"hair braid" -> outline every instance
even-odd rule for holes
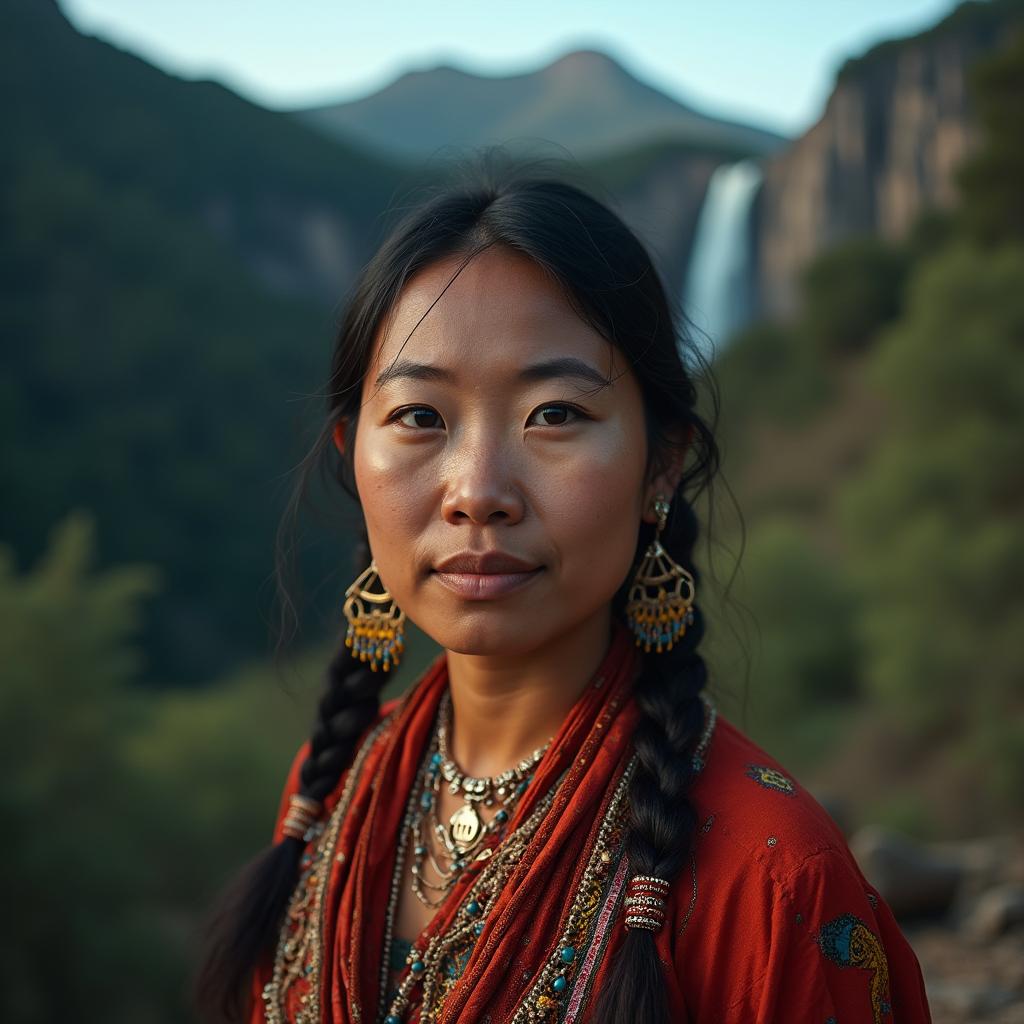
[[[207,923],[204,949],[193,987],[194,1003],[205,1019],[229,1022],[244,1021],[251,974],[263,954],[273,945],[290,896],[296,884],[304,842],[287,836],[250,860],[225,889]],[[332,792],[354,756],[357,743],[379,713],[380,691],[387,676],[372,672],[367,664],[354,658],[349,648],[341,644],[327,666],[325,691],[319,703],[311,735],[309,752],[301,767],[299,793],[321,802]]]
[[[707,678],[707,668],[697,649],[704,633],[704,618],[698,605],[693,606],[694,621],[670,651],[647,655],[634,695],[641,714],[632,738],[638,761],[629,789],[630,823],[625,845],[631,874],[651,874],[674,882],[689,856],[697,818],[686,795],[694,777],[692,757],[703,727],[703,704],[699,697]],[[666,988],[652,932],[640,928],[629,930],[598,998],[594,1020],[608,1024],[629,1019],[648,1024],[666,1024],[668,1018]],[[681,499],[660,539],[665,549],[699,581],[691,560],[698,529],[693,507]]]
[[[382,684],[388,677],[383,673],[372,673],[368,665],[354,659],[349,648],[341,645],[328,665],[328,684],[320,701],[310,739],[310,751],[300,770],[300,793],[322,802],[334,789],[341,775],[352,759],[356,742],[378,714]]]

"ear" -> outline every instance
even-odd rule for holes
[[[674,444],[652,468],[651,473],[644,490],[644,506],[641,520],[653,524],[659,520],[652,507],[655,499],[659,494],[671,499],[675,493],[683,474],[686,456],[696,428],[692,423],[686,427],[671,431],[670,436]]]
[[[333,437],[334,443],[339,453],[343,456],[345,455],[345,430],[346,424],[344,420],[339,420],[333,429]]]

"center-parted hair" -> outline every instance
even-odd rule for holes
[[[358,502],[352,460],[364,378],[373,354],[376,334],[407,281],[420,270],[441,260],[456,260],[455,276],[483,250],[500,245],[527,257],[552,275],[579,316],[625,356],[641,387],[646,418],[648,472],[667,466],[679,437],[689,437],[683,471],[661,540],[673,559],[692,572],[698,585],[693,624],[670,652],[646,654],[635,695],[641,713],[633,738],[638,761],[629,792],[630,824],[626,842],[631,873],[656,875],[675,882],[690,857],[696,818],[687,796],[692,779],[691,759],[703,725],[702,693],[708,673],[698,650],[704,631],[699,574],[692,562],[699,529],[692,502],[711,483],[720,463],[713,429],[697,414],[697,385],[688,364],[702,367],[711,389],[713,421],[719,405],[713,383],[643,244],[610,207],[564,179],[506,167],[496,171],[486,160],[471,175],[428,196],[406,213],[359,275],[343,314],[331,361],[325,416],[289,509],[295,509],[312,467],[330,465],[330,479]],[[211,921],[194,991],[196,1007],[209,1020],[243,1021],[253,969],[273,948],[290,894],[297,882],[302,841],[287,837],[250,861],[226,890]],[[327,669],[326,687],[313,726],[309,756],[301,768],[301,793],[321,801],[333,791],[352,759],[356,742],[378,714],[384,673],[373,673],[341,643]],[[651,931],[630,929],[597,999],[591,1019],[601,1024],[630,1020],[640,1024],[664,1024],[668,1021],[664,978]],[[653,524],[638,523],[635,565],[655,533]],[[622,617],[633,569],[613,599],[613,613]],[[345,456],[338,455],[332,443],[334,426],[345,422]],[[368,562],[364,535],[355,564],[360,569]]]

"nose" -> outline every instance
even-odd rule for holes
[[[478,525],[497,523],[513,524],[523,518],[525,505],[521,492],[514,479],[512,460],[497,444],[477,444],[469,448],[465,448],[453,457],[450,464],[450,480],[442,501],[442,514],[446,522],[457,524],[469,522]]]

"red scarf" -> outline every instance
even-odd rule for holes
[[[530,842],[490,908],[463,972],[445,997],[437,1020],[465,1024],[508,1020],[527,997],[573,1000],[580,1009],[599,972],[600,958],[582,947],[562,972],[566,982],[556,994],[546,981],[542,993],[536,984],[544,964],[557,963],[568,915],[614,789],[632,753],[630,741],[637,713],[630,696],[640,659],[629,630],[616,619],[610,646],[593,678],[565,718],[507,826],[506,836],[527,818],[564,772],[568,772]],[[328,877],[319,914],[305,911],[306,939],[319,937],[319,968],[301,976],[286,990],[287,1020],[293,1020],[303,994],[320,992],[320,1019],[331,1024],[369,1024],[377,1019],[381,964],[393,867],[406,803],[434,729],[438,704],[448,684],[447,657],[442,653],[363,745],[363,753],[326,803],[323,853],[308,869],[315,883],[319,864],[327,864]],[[417,950],[449,926],[482,867],[475,864],[464,873],[417,942]],[[607,943],[615,904],[606,898],[605,915],[591,914],[591,935]],[[624,867],[610,862],[600,881],[606,893],[621,884]],[[413,1008],[403,1016],[408,1023],[419,1020],[417,990],[413,990]],[[331,815],[341,800],[348,804],[341,814]],[[263,972],[256,985],[261,989],[270,972]],[[298,968],[311,960],[307,948]],[[262,1003],[254,1015],[262,1021]]]
[[[852,1019],[891,1024],[926,1024],[929,1017],[920,967],[889,909],[863,877],[834,822],[779,764],[729,723],[719,718],[712,755],[689,795],[700,818],[696,855],[673,887],[666,925],[653,936],[666,983],[670,1019],[751,1021]],[[438,1024],[518,1024],[529,1019],[585,1024],[626,934],[622,903],[629,872],[623,850],[625,796],[637,710],[630,691],[641,660],[627,629],[617,622],[612,645],[544,755],[507,828],[515,829],[539,807],[544,816],[501,889],[485,894],[481,934],[456,948],[455,969],[433,1006]],[[378,1008],[387,906],[400,825],[448,680],[444,654],[374,728],[327,804],[323,835],[309,845],[281,938],[294,944],[255,972],[253,1023],[303,1020],[327,1024],[373,1024],[388,1008]],[[487,880],[488,864],[500,863],[501,851],[482,867],[469,867],[416,945],[440,932],[463,940],[467,888]],[[298,752],[282,799],[275,836],[279,839],[289,796],[296,791],[308,745]],[[418,1024],[422,982],[415,987],[402,1024]],[[499,850],[514,850],[517,837],[509,831]],[[567,771],[546,812],[543,799]],[[259,996],[269,981],[266,1005]]]

